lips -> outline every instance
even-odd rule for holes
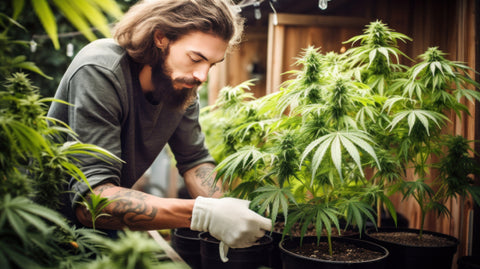
[[[184,87],[187,88],[192,88],[196,86],[197,85],[184,83]]]

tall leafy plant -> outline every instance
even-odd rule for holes
[[[379,20],[366,26],[363,34],[346,41],[355,45],[342,54],[332,52],[322,53],[319,48],[307,47],[296,63],[302,68],[287,72],[292,78],[283,83],[278,92],[259,98],[241,98],[232,103],[227,102],[226,96],[248,96],[248,88],[243,85],[223,89],[216,104],[206,109],[202,117],[206,123],[207,143],[216,142],[217,179],[229,185],[231,195],[251,199],[253,208],[275,220],[280,213],[286,220],[286,231],[299,226],[303,236],[313,223],[319,239],[324,228],[330,241],[333,226],[339,228],[343,220],[348,225],[356,225],[362,232],[368,220],[381,225],[380,213],[385,208],[396,221],[396,211],[388,197],[394,192],[401,191],[405,197],[412,196],[418,201],[422,211],[422,221],[431,209],[443,214],[448,211],[444,205],[445,197],[471,195],[478,201],[477,189],[464,184],[462,193],[451,189],[461,184],[446,184],[452,180],[451,172],[443,172],[439,191],[435,191],[438,180],[427,179],[431,156],[442,156],[446,149],[457,146],[439,143],[445,140],[441,130],[448,124],[447,114],[450,109],[461,116],[469,111],[462,103],[460,99],[479,100],[480,95],[467,87],[479,87],[477,83],[467,75],[472,70],[463,64],[446,60],[443,53],[433,46],[420,56],[420,62],[410,67],[401,64],[401,59],[412,60],[399,49],[398,43],[412,40],[405,35],[395,32]],[[414,168],[416,178],[412,181],[406,181],[406,169]],[[216,136],[210,136],[209,121],[213,117],[218,124],[213,129]],[[225,113],[232,107],[233,113]],[[443,170],[449,166],[439,165]]]
[[[233,195],[252,199],[252,206],[262,213],[269,214],[274,222],[281,213],[286,220],[285,231],[299,225],[303,235],[311,224],[315,226],[319,239],[325,229],[330,242],[332,234],[332,226],[341,231],[340,223],[343,219],[347,225],[357,225],[362,230],[365,226],[367,218],[373,220],[374,214],[370,205],[378,190],[368,183],[362,168],[368,163],[377,161],[372,138],[357,125],[354,120],[357,109],[368,103],[368,87],[362,83],[350,81],[337,72],[345,66],[339,66],[341,55],[328,54],[328,58],[312,47],[307,49],[298,63],[303,66],[302,70],[289,72],[296,77],[286,82],[280,92],[254,100],[249,100],[241,103],[241,109],[236,110],[235,118],[242,118],[238,122],[227,119],[225,121],[236,123],[229,134],[244,134],[252,130],[257,130],[255,140],[244,140],[245,136],[236,137],[247,144],[238,147],[236,152],[224,158],[218,165],[217,179],[222,177],[224,183],[229,183]],[[250,111],[244,119],[241,111]],[[262,117],[247,117],[250,115],[262,115]],[[239,177],[242,181],[236,184]],[[211,112],[216,113],[214,107]]]
[[[91,267],[95,261],[105,260],[112,253],[115,243],[107,243],[103,234],[93,229],[77,229],[56,211],[60,203],[59,199],[64,192],[63,187],[66,176],[88,183],[80,168],[82,164],[77,160],[78,155],[85,154],[99,158],[106,162],[122,161],[107,151],[94,145],[81,143],[71,129],[63,123],[46,116],[49,103],[57,100],[42,97],[39,93],[38,88],[33,85],[26,74],[18,71],[27,70],[42,73],[34,63],[26,61],[26,57],[12,54],[14,46],[28,44],[28,42],[12,40],[7,34],[14,29],[27,30],[15,21],[25,1],[12,1],[15,7],[13,19],[0,12],[0,24],[3,30],[0,36],[0,57],[2,61],[0,71],[2,83],[0,89],[0,268],[78,268],[87,264]],[[129,256],[120,263],[122,268],[134,268],[138,265],[148,268],[164,268],[153,256],[159,249],[152,247],[153,241],[146,238],[142,234],[132,232],[127,235],[127,241],[134,240],[140,245],[149,247],[135,249],[125,248],[121,254]],[[84,201],[91,213],[93,222],[100,216],[100,209],[112,201],[93,194]],[[115,262],[102,263],[103,266],[113,267],[118,265],[119,260],[115,256]],[[47,1],[31,1],[36,5],[45,5]],[[59,137],[70,137],[72,142],[66,142]]]

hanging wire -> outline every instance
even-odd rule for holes
[[[278,25],[278,19],[276,10],[273,5],[273,2],[276,2],[276,0],[270,0],[269,2],[270,6],[272,9],[274,13],[273,16],[273,24],[274,26]]]

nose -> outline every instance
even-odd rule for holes
[[[202,65],[198,67],[193,73],[194,78],[199,81],[203,83],[204,82],[207,80],[208,74],[210,67],[211,66],[206,65]]]

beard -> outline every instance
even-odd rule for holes
[[[181,77],[172,79],[171,74],[172,73],[165,64],[165,60],[168,55],[169,50],[168,46],[164,51],[164,55],[160,61],[152,67],[152,74],[151,78],[154,86],[154,90],[151,94],[155,103],[163,102],[166,105],[175,109],[184,111],[191,105],[194,103],[197,97],[197,90],[201,83],[201,82],[192,77]],[[174,84],[183,85],[181,84],[196,85],[191,88],[185,88],[175,89]]]

